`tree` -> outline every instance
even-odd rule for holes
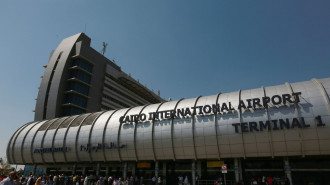
[[[6,160],[1,157],[0,160],[0,176],[4,176],[4,177],[8,176],[9,172],[13,170],[12,169],[10,165]]]

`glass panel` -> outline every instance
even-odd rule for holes
[[[91,80],[91,76],[90,76],[87,74],[81,71],[77,70],[72,70],[70,74],[70,78],[77,78],[82,81],[89,84]]]
[[[66,96],[65,103],[71,103],[79,106],[85,108],[87,107],[87,98],[85,98],[81,96],[73,94],[69,94]]]
[[[72,61],[71,66],[71,67],[76,66],[77,66],[91,73],[92,73],[93,65],[81,59],[76,59]]]
[[[80,83],[74,82],[69,82],[68,89],[67,87],[68,92],[70,90],[74,90],[78,92],[87,96],[88,96],[89,89],[90,88]]]

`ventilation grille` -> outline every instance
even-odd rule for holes
[[[63,117],[57,120],[50,126],[48,130],[56,129],[66,118],[67,120],[67,117]]]
[[[70,127],[74,127],[79,126],[84,119],[91,114],[84,114],[82,115],[81,115],[75,119],[72,123]]]
[[[38,131],[42,131],[46,130],[49,125],[53,123],[56,119],[51,119],[53,120],[49,120],[44,123],[44,124],[39,127]]]
[[[92,125],[93,121],[103,112],[96,112],[98,113],[94,113],[87,117],[84,121],[82,125],[82,126],[87,125]]]
[[[79,116],[72,116],[70,117],[63,122],[59,128],[67,128],[71,122],[71,121],[77,117]]]

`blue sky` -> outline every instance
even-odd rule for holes
[[[23,124],[33,120],[35,104],[35,100],[44,70],[43,65],[47,64],[50,52],[55,49],[63,39],[80,32],[85,32],[92,40],[92,47],[100,52],[103,40],[109,44],[105,56],[114,60],[127,73],[155,91],[160,90],[161,96],[167,99],[192,98],[201,95],[212,95],[221,92],[230,92],[242,89],[249,89],[282,84],[286,82],[296,82],[309,80],[313,78],[329,78],[330,58],[330,1],[317,1],[304,0],[280,1],[212,0],[203,1],[183,0],[154,1],[148,0],[128,1],[43,1],[7,1],[0,1],[0,82],[1,86],[0,99],[1,132],[0,137],[0,157],[5,155],[7,144],[12,134]]]

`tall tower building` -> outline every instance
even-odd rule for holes
[[[54,52],[51,53],[48,64],[46,67],[39,90],[35,111],[35,121],[50,119],[57,117],[67,116],[104,110],[110,110],[141,105],[157,103],[166,101],[159,96],[122,71],[120,67],[94,49],[90,47],[91,39],[83,33],[79,33],[63,40]]]

